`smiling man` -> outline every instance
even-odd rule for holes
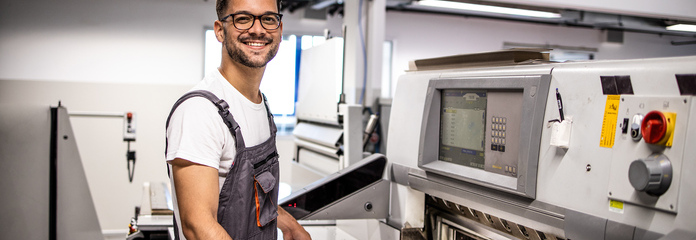
[[[282,230],[285,239],[310,239],[309,235],[295,219],[277,205],[279,176],[278,156],[275,144],[276,127],[264,97],[259,89],[266,65],[276,54],[281,41],[283,25],[281,19],[279,0],[217,0],[216,7],[218,20],[213,24],[217,39],[223,44],[221,65],[217,70],[207,74],[205,78],[175,104],[167,121],[166,159],[168,163],[174,190],[175,230],[177,239],[276,239],[278,227]]]

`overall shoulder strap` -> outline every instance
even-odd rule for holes
[[[185,101],[191,98],[196,97],[204,97],[210,101],[218,108],[218,112],[226,126],[227,126],[230,132],[235,139],[239,136],[241,137],[241,131],[238,124],[234,119],[232,115],[229,111],[229,105],[224,100],[220,99],[211,92],[204,90],[196,90],[187,93],[178,99],[176,103],[173,106],[170,112],[166,122],[166,127],[167,129],[172,115],[176,108]],[[165,155],[167,154],[168,146],[168,140],[166,140]],[[243,144],[243,141],[236,141],[237,145]]]
[[[263,102],[267,112],[267,115],[272,136],[276,136],[275,135],[277,131],[277,128],[274,121],[274,117],[270,110],[265,94],[262,93]]]

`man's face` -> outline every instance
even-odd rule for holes
[[[265,30],[259,20],[255,19],[252,28],[245,30],[240,30],[236,28],[231,17],[224,21],[222,27],[224,35],[223,46],[232,61],[236,62],[251,68],[258,68],[265,67],[268,62],[276,55],[282,36],[282,22],[278,29],[272,30]],[[275,0],[231,0],[228,9],[227,14],[238,13],[246,13],[258,16],[269,13],[278,13],[278,11]]]

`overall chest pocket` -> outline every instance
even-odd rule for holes
[[[277,154],[270,159],[265,160],[263,166],[264,170],[254,175],[254,189],[256,213],[256,226],[261,227],[265,226],[270,222],[277,218],[278,215],[277,210],[277,191],[275,188],[277,184],[277,180],[274,173],[278,171]]]

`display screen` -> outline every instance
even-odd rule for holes
[[[544,116],[551,78],[550,75],[528,75],[530,76],[462,77],[464,78],[450,77],[430,80],[425,101],[419,146],[418,167],[426,171],[454,179],[500,190],[532,198],[536,197],[536,177],[542,133],[544,129]]]
[[[447,89],[442,91],[440,126],[439,153],[439,160],[470,167],[484,169],[485,165],[485,152],[486,114],[488,94],[486,91],[478,90]]]

